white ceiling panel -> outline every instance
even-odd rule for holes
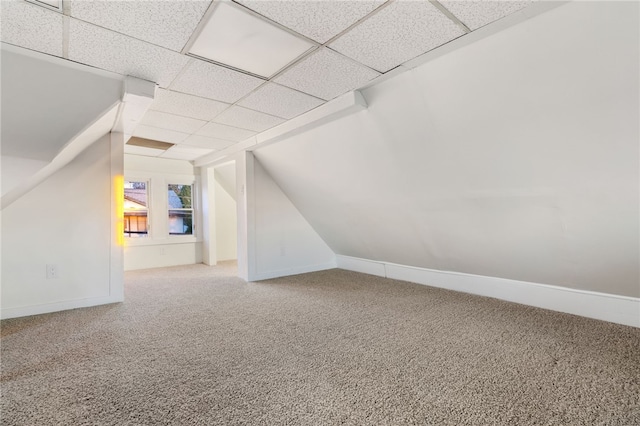
[[[187,42],[210,4],[211,0],[169,1],[118,1],[96,0],[73,0],[70,4],[71,16],[129,36],[177,51],[181,50]]]
[[[237,104],[249,108],[286,119],[290,119],[314,108],[324,103],[324,101],[314,97],[280,85],[272,83],[267,83]]]
[[[191,147],[187,147],[180,145],[175,145],[164,152],[160,157],[165,158],[187,160],[193,160],[214,151],[213,149],[208,149]]]
[[[471,29],[474,30],[524,8],[534,1],[503,1],[471,0],[461,1],[457,1],[440,1],[450,12]]]
[[[124,149],[124,153],[127,154],[150,156],[156,157],[159,156],[165,152],[165,150],[138,146],[131,145],[125,144]]]
[[[237,106],[233,106],[214,118],[215,122],[231,126],[260,132],[266,130],[284,122],[281,118]]]
[[[219,1],[209,19],[188,51],[192,54],[234,67],[248,72],[268,78],[316,45],[311,42],[296,35],[252,13],[248,10],[231,2]]]
[[[229,104],[195,96],[163,89],[156,90],[156,96],[150,108],[150,109],[207,121],[212,119],[227,108]]]
[[[264,80],[220,66],[199,60],[193,59],[192,62],[171,86],[172,90],[199,96],[224,102],[231,103],[235,102],[262,84]]]
[[[22,1],[12,0],[1,0],[0,5],[0,37],[3,42],[61,57],[63,53],[63,15],[54,11]]]
[[[191,135],[183,142],[179,145],[185,145],[203,148],[207,148],[217,150],[221,150],[230,146],[236,143],[232,141],[197,135]]]
[[[189,135],[188,133],[183,133],[165,129],[143,125],[138,125],[135,130],[133,135],[137,137],[154,140],[171,143],[179,143],[185,140]]]
[[[428,1],[420,1],[400,0],[392,3],[330,44],[331,48],[381,72],[385,72],[415,57],[464,34],[463,30],[454,23]]]
[[[165,88],[176,76],[188,61],[188,58],[175,52],[110,31],[75,19],[71,19],[69,33],[69,59],[99,68],[155,82]]]
[[[227,140],[235,142],[240,142],[256,134],[257,132],[217,123],[210,122],[198,131],[196,135]]]
[[[175,115],[157,111],[147,111],[141,122],[143,125],[161,128],[189,134],[193,133],[206,124],[206,121]]]
[[[318,42],[323,43],[347,28],[382,4],[386,0],[352,0],[344,1],[340,0],[318,1],[244,0],[237,0],[242,4],[268,18],[285,26]]]
[[[310,94],[326,100],[330,100],[342,94],[358,88],[381,74],[327,48],[321,48],[274,79],[278,83]]]

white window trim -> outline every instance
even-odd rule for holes
[[[201,212],[199,176],[193,175],[164,174],[149,172],[134,171],[125,174],[124,181],[142,181],[147,182],[148,204],[148,237],[136,238],[124,237],[125,245],[130,247],[145,246],[198,243],[203,241],[200,221],[202,217]],[[169,235],[168,222],[168,195],[167,184],[175,184],[192,185],[192,198],[194,229],[194,235]],[[153,189],[158,186],[164,189],[160,192]],[[157,225],[163,222],[168,226]],[[158,196],[154,198],[154,191]]]
[[[133,178],[125,177],[124,180],[126,182],[143,182],[146,184],[147,198],[147,235],[144,237],[132,237],[124,236],[126,242],[129,244],[132,242],[139,240],[147,240],[152,238],[152,229],[150,226],[152,213],[150,208],[152,201],[152,195],[150,189],[150,180],[147,178]]]

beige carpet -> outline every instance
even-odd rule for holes
[[[640,425],[640,329],[576,317],[494,300],[344,271],[333,270],[249,284],[234,277],[234,264],[212,268],[198,265],[126,273],[126,303],[2,321],[1,422],[6,425],[396,425],[409,424],[432,425]]]

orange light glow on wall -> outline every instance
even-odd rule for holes
[[[125,242],[124,233],[124,178],[122,175],[114,176],[114,192],[116,211],[116,243],[120,246],[124,246]]]

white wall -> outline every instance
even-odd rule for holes
[[[254,155],[336,254],[432,269],[496,277],[636,297],[640,296],[638,239],[639,195],[639,65],[638,2],[572,2],[443,56],[364,91],[369,109],[256,151]],[[278,228],[271,231],[275,256],[278,250]]]
[[[215,192],[215,223],[216,245],[216,253],[217,261],[230,260],[237,259],[237,208],[235,199],[236,195],[235,172],[235,163],[214,168]]]
[[[138,238],[125,238],[124,270],[131,270],[201,263],[203,259],[202,248],[202,216],[200,212],[201,201],[198,196],[200,192],[197,187],[198,183],[193,165],[189,161],[167,159],[126,154],[124,158],[125,179],[149,181],[149,220],[150,228],[148,237]],[[196,187],[193,192],[195,211],[195,236],[181,236],[169,235],[168,231],[169,227],[167,209],[167,184],[187,184],[195,183]]]
[[[2,155],[40,160],[49,162],[77,135],[121,99],[123,87],[121,75],[94,68],[45,54],[2,43],[0,51],[0,83],[2,87],[2,96],[0,100],[2,111],[1,137],[2,141]]]
[[[115,233],[116,208],[111,197],[118,176],[122,176],[122,144],[112,143],[110,135],[106,135],[93,144],[66,166],[2,211],[2,302],[2,318],[49,312],[64,309],[114,302],[122,300],[122,277],[111,272],[114,265],[121,267],[121,248],[114,245],[117,240]],[[46,279],[46,264],[57,265],[58,279]]]
[[[0,183],[1,191],[1,195],[3,195],[32,176],[49,163],[45,161],[9,156],[1,156],[1,178]]]
[[[334,253],[318,235],[278,186],[258,161],[253,161],[253,179],[249,179],[247,186],[249,221],[248,227],[250,236],[248,240],[253,249],[249,253],[249,280],[256,280],[332,268],[336,266]]]

